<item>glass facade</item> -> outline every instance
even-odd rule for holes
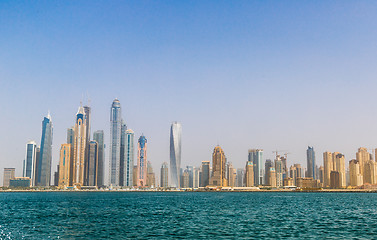
[[[97,185],[100,186],[104,186],[104,158],[105,160],[104,153],[104,131],[102,130],[98,130],[93,133],[93,140],[97,142],[98,144],[98,161],[97,180]]]
[[[175,122],[171,124],[170,139],[170,168],[171,182],[170,180],[171,187],[174,187],[179,188],[180,186],[180,179],[181,157],[181,139],[182,127],[180,123],[176,122]]]
[[[40,157],[38,166],[37,170],[37,174],[36,185],[39,186],[50,186],[51,175],[52,149],[53,128],[51,118],[49,114],[44,119],[42,122],[42,132],[40,152]]]
[[[316,171],[315,155],[314,148],[309,146],[308,145],[307,154],[307,176],[305,177],[313,177],[311,178],[315,179],[316,175],[315,169]]]
[[[122,127],[121,110],[121,106],[119,100],[115,99],[112,104],[111,108],[110,121],[110,157],[109,155],[110,161],[110,184],[114,186],[120,186],[120,159],[121,155],[120,151],[121,147],[121,131]]]
[[[129,128],[126,132],[125,151],[125,155],[124,174],[124,182],[123,186],[132,187],[133,185],[133,175],[134,155],[134,132],[130,129]]]
[[[250,149],[249,152],[248,157],[248,161],[252,162],[253,163],[254,175],[254,185],[256,186],[263,185],[264,183],[264,174],[263,155],[263,150],[259,149]]]
[[[34,185],[35,172],[36,160],[36,152],[37,146],[35,142],[33,141],[31,141],[26,144],[26,153],[25,160],[24,164],[23,177],[29,177],[31,180],[32,185]]]

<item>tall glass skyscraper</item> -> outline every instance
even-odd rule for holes
[[[120,186],[121,160],[121,132],[122,128],[121,107],[119,99],[115,99],[112,104],[111,108],[110,119],[110,152],[109,156],[110,162],[109,160],[110,168],[110,180],[109,184],[113,186]]]
[[[307,154],[307,176],[305,177],[312,177],[314,180],[316,177],[316,176],[315,169],[316,171],[315,155],[314,148],[309,146],[308,145]]]
[[[33,187],[35,178],[36,156],[37,158],[36,152],[37,146],[35,142],[33,141],[29,141],[26,145],[26,153],[23,172],[23,177],[29,177],[31,180],[31,184]]]
[[[48,116],[43,118],[45,119],[42,122],[42,133],[40,149],[40,155],[37,168],[37,174],[36,185],[39,186],[50,186],[51,175],[52,149],[53,127],[50,114],[48,114]]]
[[[147,139],[143,135],[139,137],[138,144],[138,153],[137,172],[137,184],[135,184],[139,187],[145,187],[147,184]]]
[[[98,144],[98,161],[97,180],[97,185],[100,186],[104,186],[104,158],[105,160],[104,151],[104,131],[102,130],[98,130],[93,133],[93,140],[97,142]]]
[[[132,187],[133,185],[133,176],[134,156],[134,132],[130,129],[129,128],[126,132],[125,141],[125,146],[124,155],[125,153],[124,160],[124,171],[123,169],[124,179],[123,186]]]
[[[177,122],[173,122],[171,126],[170,137],[170,176],[171,174],[170,183],[171,187],[179,188],[180,186],[180,176],[181,154],[181,138],[182,128],[181,124]]]
[[[250,149],[248,153],[248,161],[252,162],[253,163],[254,177],[254,185],[257,186],[264,184],[264,180],[263,182],[264,177],[264,173],[263,156],[263,150],[261,149]]]

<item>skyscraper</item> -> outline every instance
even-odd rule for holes
[[[85,151],[84,170],[84,185],[89,186],[93,186],[88,183],[89,175],[88,177],[89,171],[88,167],[89,165],[89,151],[88,153],[89,148],[91,132],[90,131],[90,126],[91,108],[88,106],[84,106],[85,120],[85,124],[86,130],[85,128],[86,137],[85,135],[86,142]]]
[[[307,154],[307,171],[308,175],[305,177],[313,177],[311,178],[316,179],[316,171],[315,173],[316,168],[315,155],[314,148],[309,146],[308,145]]]
[[[236,185],[236,170],[233,166],[232,163],[229,162],[227,165],[227,172],[228,186],[231,187],[235,187]]]
[[[160,178],[160,187],[165,188],[167,188],[169,186],[168,183],[168,177],[169,173],[168,170],[168,163],[166,162],[164,162],[161,167]]]
[[[23,172],[23,177],[29,177],[31,180],[31,184],[33,187],[35,178],[36,158],[37,156],[36,152],[37,146],[35,142],[33,141],[29,141],[26,145],[26,153]]]
[[[201,187],[205,187],[209,185],[210,171],[210,162],[208,161],[202,161],[202,165],[201,168],[202,170]]]
[[[177,122],[173,122],[171,126],[170,135],[170,171],[171,179],[170,183],[171,187],[179,188],[180,186],[180,181],[181,149],[181,135],[182,129],[181,124]]]
[[[359,186],[363,185],[363,178],[361,174],[360,173],[360,166],[359,161],[358,161],[354,159],[350,161],[349,162],[350,183],[350,186]]]
[[[126,135],[127,127],[123,119],[121,121],[121,136],[120,155],[120,163],[119,182],[119,186],[124,186],[124,182],[126,181],[125,176],[125,172],[126,164],[125,166],[126,150]]]
[[[331,181],[330,180],[331,171],[335,170],[334,169],[333,158],[333,154],[330,152],[325,152],[323,153],[324,167],[324,187],[330,187]]]
[[[121,147],[121,133],[122,125],[121,110],[121,106],[119,100],[115,99],[112,104],[111,108],[110,121],[110,154],[109,158],[110,170],[110,184],[114,186],[120,186],[120,175],[121,171],[120,169]]]
[[[363,177],[363,181],[366,181],[366,175],[364,173],[365,168],[365,164],[369,161],[372,160],[367,148],[360,147],[358,150],[358,152],[356,154],[356,160],[358,161],[359,165],[359,172]]]
[[[98,160],[97,179],[97,186],[102,187],[100,186],[104,186],[104,160],[105,158],[104,153],[105,155],[104,146],[104,134],[103,130],[98,130],[93,133],[93,140],[97,142],[98,144]]]
[[[209,185],[216,186],[227,186],[226,171],[226,158],[223,150],[220,146],[216,146],[214,149],[212,156],[212,176],[209,181]]]
[[[200,179],[200,169],[195,167],[193,170],[193,188],[197,188],[199,187]]]
[[[87,168],[86,166],[87,171],[87,175],[86,173],[87,178],[86,182],[87,186],[98,186],[97,181],[98,161],[98,143],[95,141],[90,141],[88,145],[87,151],[88,153]]]
[[[68,128],[67,131],[67,143],[72,145],[73,147],[74,141],[74,127],[70,127],[72,128]]]
[[[72,180],[74,186],[84,186],[85,172],[85,163],[86,155],[87,141],[86,136],[87,136],[86,132],[87,128],[85,124],[87,123],[84,108],[80,106],[76,115],[76,120],[74,130],[74,136],[73,159],[73,168],[72,172],[73,172]]]
[[[71,158],[71,144],[62,144],[61,146],[60,153],[59,172],[59,177],[58,186],[61,188],[65,188],[72,185],[72,181],[71,176],[72,172],[71,171]]]
[[[271,167],[275,168],[274,167],[274,166],[273,162],[269,159],[267,159],[265,163],[265,185],[270,186],[271,186],[271,183],[269,181],[270,177],[269,179],[270,174],[269,176],[270,173],[269,172]]]
[[[123,173],[124,175],[124,179],[123,186],[132,187],[133,185],[133,177],[134,155],[134,132],[130,129],[129,128],[126,132],[125,141],[125,147],[124,154],[125,152],[124,163],[124,169]]]
[[[145,187],[147,183],[147,139],[143,135],[139,137],[138,144],[138,152],[137,171],[137,186],[140,187]]]
[[[246,182],[246,187],[251,187],[255,185],[254,183],[255,177],[254,179],[254,174],[255,172],[253,168],[253,162],[251,161],[247,161],[246,166],[246,178],[245,176]]]
[[[146,183],[147,182],[146,186],[151,187],[155,187],[155,176],[152,165],[150,161],[148,161],[147,164],[147,179]]]
[[[253,173],[254,178],[254,182],[253,180],[255,186],[258,186],[263,184],[264,173],[263,158],[263,150],[261,149],[249,149],[248,154],[248,161],[252,162],[253,163],[254,175]]]
[[[283,164],[279,155],[277,155],[275,161],[275,166],[276,182],[276,186],[278,187],[282,187],[283,185]],[[271,169],[270,170],[271,172]]]
[[[52,149],[53,127],[50,114],[48,114],[48,116],[43,118],[45,119],[42,122],[42,132],[40,152],[40,156],[39,161],[37,165],[37,174],[36,185],[39,186],[50,186],[51,176]]]
[[[342,188],[346,187],[346,175],[345,162],[345,158],[343,154],[338,153],[334,153],[335,161],[335,171],[339,172],[339,182],[340,180],[339,186]]]

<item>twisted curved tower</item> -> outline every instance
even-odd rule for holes
[[[173,122],[171,126],[170,137],[170,169],[171,181],[170,186],[173,187],[179,188],[180,186],[180,179],[179,172],[180,174],[181,156],[181,138],[182,128],[181,124],[177,122]]]

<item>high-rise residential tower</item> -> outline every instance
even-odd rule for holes
[[[31,179],[31,183],[32,187],[34,185],[35,175],[36,162],[37,152],[37,146],[35,142],[33,141],[29,141],[26,145],[26,152],[24,166],[23,173],[23,177],[28,177]]]
[[[201,183],[201,187],[205,187],[209,185],[210,171],[210,162],[208,161],[202,161],[202,167],[201,165],[202,174]]]
[[[85,129],[86,137],[85,135],[86,142],[85,151],[84,170],[84,185],[89,186],[93,186],[88,183],[89,175],[88,177],[89,171],[88,167],[89,165],[89,151],[88,153],[89,147],[91,134],[90,129],[91,110],[92,109],[88,106],[84,106],[83,109],[84,109],[85,117],[85,123],[86,131]]]
[[[137,184],[135,184],[139,187],[145,187],[147,183],[147,139],[143,135],[139,137],[138,144],[138,152],[137,171]]]
[[[130,129],[128,129],[125,134],[124,154],[125,154],[124,158],[124,162],[123,167],[124,165],[123,176],[123,186],[132,187],[133,185],[133,176],[134,156],[134,132]]]
[[[283,163],[280,156],[278,155],[277,154],[275,161],[275,166],[276,182],[276,186],[278,187],[282,187],[283,185]]]
[[[115,186],[119,186],[121,185],[120,181],[121,167],[121,134],[122,126],[121,107],[119,99],[115,99],[112,104],[111,108],[110,121],[110,151],[109,156],[110,162],[109,160],[110,168],[110,185]]]
[[[331,171],[335,170],[334,169],[333,158],[333,154],[330,152],[325,152],[323,153],[324,169],[324,187],[330,187],[331,181],[330,180]]]
[[[315,155],[314,148],[309,146],[308,145],[307,154],[307,174],[309,174],[305,177],[313,177],[311,178],[316,179],[316,168]]]
[[[97,186],[102,187],[100,186],[104,186],[104,160],[105,158],[104,153],[105,155],[104,146],[104,131],[102,130],[98,130],[93,133],[93,140],[97,142],[98,146],[98,156],[97,163],[98,161],[97,178]]]
[[[50,186],[51,176],[52,149],[53,127],[50,114],[48,114],[48,116],[43,118],[45,119],[42,122],[42,133],[40,149],[40,154],[39,159],[36,170],[37,170],[37,174],[36,183],[37,186]]]
[[[246,182],[245,180],[246,184],[245,182],[246,187],[251,187],[255,185],[254,183],[255,177],[254,179],[254,174],[255,172],[253,168],[253,162],[251,161],[247,161],[246,166],[246,174],[245,178]]]
[[[364,174],[365,166],[366,163],[374,158],[371,158],[371,154],[369,153],[367,148],[360,147],[358,150],[358,152],[356,154],[356,160],[358,161],[359,165],[359,172],[363,177],[363,181],[366,181],[366,174]]]
[[[226,176],[226,158],[223,150],[220,146],[216,146],[214,149],[212,156],[212,176],[209,181],[209,185],[216,186],[220,186],[225,187],[223,186],[228,186]]]
[[[74,144],[73,149],[72,180],[74,186],[84,186],[85,172],[85,162],[86,158],[87,141],[86,136],[87,136],[86,132],[87,128],[85,124],[87,123],[84,108],[80,106],[76,115],[76,120],[74,130]]]
[[[168,167],[168,163],[166,162],[164,162],[161,167],[160,178],[160,187],[163,188],[167,188],[169,186],[168,183],[168,174],[169,176]]]
[[[334,170],[338,172],[339,172],[339,186],[342,188],[346,187],[346,175],[345,162],[345,158],[343,154],[339,153],[334,153],[334,155],[333,159],[335,159],[335,166]]]
[[[264,174],[263,155],[263,150],[261,149],[249,149],[248,154],[248,161],[252,162],[253,163],[254,175],[253,173],[254,179],[254,181],[253,182],[255,186],[258,186],[264,184],[263,182]]]
[[[354,186],[354,187],[363,185],[363,177],[360,173],[360,166],[359,161],[358,161],[354,159],[350,161],[349,162],[349,166],[350,182],[350,186]]]
[[[126,135],[127,127],[123,119],[121,121],[121,136],[120,155],[120,163],[119,182],[119,186],[124,186],[125,178],[125,170],[126,166],[125,162],[126,154]]]
[[[65,188],[71,186],[72,184],[71,173],[72,175],[71,166],[71,151],[72,149],[71,144],[63,144],[61,145],[60,154],[59,171],[59,175],[58,186],[61,188]]]
[[[181,124],[177,122],[173,122],[171,125],[170,134],[170,174],[171,178],[170,179],[170,183],[171,187],[179,188],[180,187],[180,183],[181,153],[181,138],[182,128]]]
[[[90,141],[88,145],[87,146],[88,157],[86,169],[87,169],[86,177],[87,175],[86,185],[89,186],[98,186],[97,180],[98,164],[98,143],[95,141]]]

